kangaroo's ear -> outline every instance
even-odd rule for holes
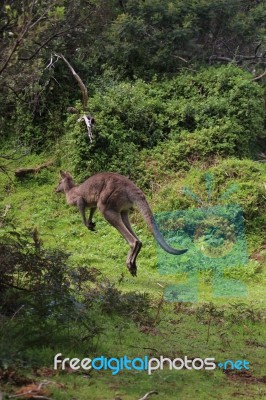
[[[61,177],[64,178],[72,178],[70,173],[69,172],[60,170]]]

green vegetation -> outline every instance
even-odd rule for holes
[[[1,328],[1,364],[11,372],[19,365],[24,374],[32,374],[32,368],[38,369],[45,366],[51,370],[54,355],[60,352],[69,357],[83,357],[100,355],[113,356],[143,357],[147,354],[154,357],[162,355],[172,358],[187,355],[191,357],[214,357],[218,362],[227,359],[247,359],[252,363],[251,376],[224,375],[221,371],[208,372],[170,371],[155,372],[150,376],[141,372],[134,374],[123,372],[114,377],[110,373],[100,372],[91,375],[62,373],[52,379],[65,385],[65,389],[52,387],[53,398],[62,398],[77,390],[81,399],[89,395],[94,399],[111,398],[118,394],[127,399],[134,399],[150,390],[158,390],[160,398],[175,399],[177,389],[182,391],[184,398],[190,399],[195,390],[192,383],[197,384],[199,398],[206,399],[206,393],[212,389],[213,397],[221,395],[229,399],[235,392],[246,393],[242,388],[243,380],[254,379],[253,384],[248,386],[248,396],[262,399],[265,394],[263,383],[265,372],[263,365],[263,352],[265,337],[265,261],[264,236],[259,227],[265,223],[265,202],[260,204],[263,194],[262,183],[265,179],[265,169],[263,165],[249,160],[227,159],[208,169],[214,176],[214,198],[219,197],[233,182],[238,185],[236,190],[225,202],[230,202],[232,198],[242,205],[247,221],[247,240],[251,259],[245,267],[228,269],[228,278],[242,279],[248,289],[248,296],[243,298],[216,299],[214,304],[211,270],[202,272],[199,281],[199,304],[162,302],[163,287],[187,282],[186,274],[172,275],[161,275],[157,267],[155,244],[136,211],[133,215],[134,227],[144,244],[139,260],[138,278],[134,279],[127,272],[124,263],[127,251],[124,239],[97,214],[96,219],[96,232],[90,232],[82,226],[78,212],[65,204],[65,199],[53,192],[58,179],[58,168],[54,167],[22,180],[10,182],[5,175],[1,174],[2,211],[11,206],[2,222],[1,242],[9,246],[7,262],[13,269],[1,266],[2,276],[0,281],[28,289],[29,293],[13,288],[3,292],[1,312],[5,316]],[[206,200],[205,171],[192,167],[188,173],[181,173],[154,192],[150,202],[156,212],[172,209],[186,209],[195,205],[188,194],[181,193],[183,187],[192,188],[196,195]],[[26,156],[22,165],[29,166],[43,162],[40,157]],[[17,258],[20,248],[26,261],[17,263]],[[15,254],[10,253],[11,244],[15,246]],[[4,386],[7,391],[11,382]],[[12,169],[20,164],[14,162]],[[6,254],[1,250],[1,258]]]
[[[265,7],[262,1],[244,0],[105,1],[83,0],[77,2],[54,0],[21,2],[5,0],[0,11],[0,104],[0,397],[7,398],[18,390],[29,391],[29,384],[49,383],[36,394],[50,399],[137,400],[150,391],[158,391],[157,399],[231,399],[239,395],[244,399],[262,399],[266,397],[265,382],[266,254],[265,73]],[[137,210],[131,213],[132,224],[143,245],[138,261],[138,276],[134,279],[124,266],[128,248],[123,238],[97,213],[95,217],[96,231],[89,231],[82,223],[78,210],[67,206],[64,196],[55,193],[60,169],[69,170],[78,183],[98,171],[115,171],[128,176],[144,191],[165,239],[175,247],[188,246],[189,251],[178,258],[178,273],[173,258],[158,248]],[[167,368],[148,374],[142,371],[123,371],[114,376],[110,371],[74,371],[68,365],[66,371],[53,371],[53,357],[60,352],[66,357],[141,357],[197,358],[214,357],[217,364],[228,359],[249,361],[251,370],[175,371]],[[58,53],[65,56],[88,88],[89,98],[87,109],[81,104],[79,87]],[[77,119],[85,113],[94,117],[93,140],[89,140],[84,122]],[[50,165],[19,177],[13,173],[20,168],[36,168],[50,160]],[[230,281],[241,281],[244,291],[232,293]],[[230,293],[229,297],[218,295],[217,282]],[[236,207],[244,216],[235,223]],[[67,114],[67,106],[75,106],[77,113]],[[207,218],[202,220],[202,210],[212,210]],[[217,272],[217,253],[222,259]],[[221,223],[221,216],[229,222]],[[206,254],[213,262],[206,262]],[[236,247],[236,234],[240,239]]]

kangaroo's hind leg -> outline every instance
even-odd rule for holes
[[[128,229],[123,220],[120,212],[110,209],[106,209],[100,206],[99,208],[106,220],[119,231],[129,244],[130,248],[127,259],[126,264],[129,271],[135,277],[137,272],[137,267],[135,262],[136,258],[134,254],[138,253],[137,249],[139,246],[139,241],[133,233]]]
[[[90,212],[88,220],[86,225],[88,229],[93,231],[95,229],[95,225],[96,225],[92,220],[94,214],[97,208],[98,207],[92,207],[90,210]]]
[[[83,222],[85,226],[87,226],[86,215],[86,204],[83,198],[81,197],[79,197],[77,201],[77,205],[81,215],[82,219]]]
[[[129,231],[136,239],[137,240],[135,248],[134,247],[133,252],[130,251],[128,255],[126,263],[130,263],[130,262],[136,265],[136,260],[139,253],[142,247],[142,243],[141,242],[133,230],[130,223],[129,218],[129,212],[127,211],[122,211],[121,214],[121,216],[125,226],[126,226]]]

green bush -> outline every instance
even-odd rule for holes
[[[79,175],[91,174],[103,170],[113,170],[130,176],[136,179],[140,178],[145,180],[145,174],[149,175],[149,165],[157,164],[161,170],[177,170],[181,168],[187,169],[197,160],[205,161],[220,157],[236,156],[241,158],[251,156],[256,140],[264,135],[264,114],[263,91],[259,85],[251,80],[250,75],[234,66],[204,69],[196,74],[186,73],[173,79],[159,82],[155,79],[150,84],[139,80],[134,83],[118,83],[105,88],[104,92],[99,91],[90,100],[90,110],[96,120],[93,143],[87,139],[85,125],[76,122],[76,116],[69,116],[66,126],[67,131],[64,144],[66,157],[69,161],[72,171]]]
[[[165,184],[161,190],[154,197],[154,202],[161,205],[157,209],[158,211],[188,209],[188,208],[201,207],[220,205],[238,205],[242,208],[245,221],[245,225],[248,235],[256,235],[256,239],[257,243],[253,243],[252,247],[257,248],[259,242],[262,243],[264,239],[264,235],[261,227],[266,225],[266,204],[264,183],[265,181],[265,165],[249,160],[240,160],[233,158],[221,160],[214,166],[208,168],[206,174],[206,169],[194,167],[181,179],[175,178],[171,180],[169,184]]]
[[[106,315],[123,319],[122,324],[129,320],[137,324],[141,321],[150,321],[150,298],[146,295],[133,292],[123,293],[116,288],[99,270],[93,267],[74,267],[67,264],[69,255],[59,249],[49,250],[44,247],[40,239],[37,229],[30,231],[17,228],[10,223],[1,226],[0,235],[0,365],[11,365],[27,360],[34,348],[38,359],[39,349],[44,346],[48,352],[58,344],[69,350],[73,349],[73,341],[76,351],[92,350],[94,345],[93,340],[101,335],[108,324]]]

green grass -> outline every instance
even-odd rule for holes
[[[97,212],[95,232],[88,231],[82,224],[80,216],[77,210],[68,206],[63,195],[58,195],[54,191],[58,181],[58,167],[53,167],[21,181],[17,180],[9,181],[6,175],[0,173],[0,215],[10,205],[5,218],[21,229],[32,229],[37,227],[45,247],[62,249],[70,253],[70,265],[96,268],[123,292],[130,291],[149,294],[151,301],[151,315],[148,321],[133,322],[130,317],[121,317],[114,315],[99,315],[99,323],[102,329],[92,342],[88,339],[81,342],[55,344],[51,347],[36,346],[26,351],[27,368],[22,368],[23,373],[33,374],[32,367],[44,365],[52,369],[54,354],[61,352],[67,357],[88,357],[103,355],[110,357],[128,356],[133,358],[148,355],[152,357],[183,357],[196,358],[215,357],[217,362],[229,359],[245,359],[251,362],[250,376],[227,374],[218,369],[211,371],[191,371],[187,370],[175,371],[155,371],[150,377],[146,372],[124,371],[115,376],[109,371],[94,371],[89,374],[59,372],[56,376],[48,379],[63,383],[64,387],[51,386],[52,398],[56,400],[76,398],[80,399],[109,400],[114,399],[135,400],[152,390],[158,391],[157,399],[231,399],[236,396],[246,399],[261,399],[266,398],[265,384],[259,380],[266,376],[265,357],[266,340],[265,319],[266,300],[265,291],[266,278],[264,261],[251,260],[243,273],[248,290],[246,298],[213,298],[212,293],[211,274],[207,272],[201,273],[199,283],[199,303],[161,303],[163,289],[169,285],[185,283],[187,278],[186,274],[172,275],[161,275],[157,267],[156,248],[152,237],[136,211],[132,215],[134,229],[143,242],[143,247],[138,260],[138,276],[134,279],[127,271],[125,263],[128,248],[123,238]],[[23,166],[33,166],[41,163],[46,157],[29,156],[23,159]],[[160,192],[154,194],[151,203],[152,208],[157,210],[163,205],[157,203],[161,196]],[[256,240],[261,244],[260,235],[252,234],[247,238],[253,251]],[[4,387],[4,392],[14,392],[14,387],[7,383]],[[256,248],[265,260],[265,249]],[[34,380],[43,381],[45,377],[38,378],[34,375]],[[10,166],[14,169],[19,163]],[[73,330],[80,328],[73,326]]]

